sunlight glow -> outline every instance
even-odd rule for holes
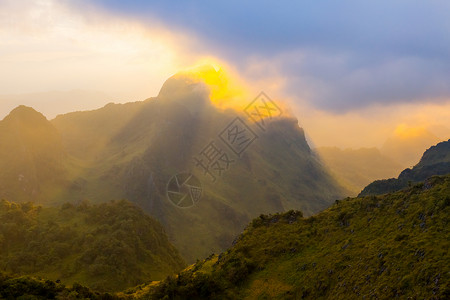
[[[197,82],[202,82],[206,85],[210,92],[209,96],[212,104],[221,109],[229,109],[242,110],[245,105],[248,101],[250,93],[250,89],[234,72],[230,71],[230,68],[218,63],[217,61],[213,62],[209,59],[202,59],[200,64],[194,67],[187,69],[180,73],[187,75]]]
[[[410,127],[405,124],[401,124],[396,127],[396,128],[394,132],[395,135],[400,138],[404,139],[408,139],[416,137],[423,135],[426,131],[427,130],[423,127]]]
[[[25,4],[8,0],[0,3],[0,69],[9,71],[0,73],[0,94],[14,94],[69,90],[78,89],[93,91],[105,91],[121,102],[143,100],[156,94],[166,78],[187,64],[191,59],[188,54],[184,56],[182,46],[188,37],[181,37],[158,26],[148,27],[133,20],[124,19],[104,14],[100,11],[90,10],[83,12],[54,0],[38,1]]]

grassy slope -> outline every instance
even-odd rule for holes
[[[449,215],[450,205],[450,176],[436,176],[407,190],[381,196],[347,199],[340,201],[327,210],[315,216],[304,219],[300,212],[293,211],[283,214],[261,216],[253,221],[230,249],[219,256],[213,255],[189,267],[174,277],[169,277],[163,281],[140,286],[115,295],[101,294],[78,285],[69,288],[51,281],[33,278],[0,276],[0,296],[13,298],[26,295],[29,299],[76,299],[88,297],[92,299],[297,299],[359,299],[363,298],[390,299],[397,297],[416,299],[448,299],[450,295]]]
[[[62,283],[69,284],[77,282],[99,290],[111,290],[116,291],[148,281],[161,279],[180,270],[184,264],[176,249],[170,244],[161,225],[138,208],[127,201],[120,201],[91,206],[84,202],[77,207],[67,204],[59,208],[48,208],[36,207],[29,203],[17,204],[2,200],[0,204],[0,265],[2,271],[12,274],[22,274],[39,276],[53,280],[60,279]]]
[[[170,294],[169,299],[221,298],[274,299],[304,298],[311,299],[325,298],[342,299],[369,297],[388,299],[400,296],[404,298],[410,297],[443,299],[450,296],[450,256],[448,250],[450,246],[449,218],[450,208],[450,176],[444,177],[433,177],[424,184],[416,185],[408,190],[386,195],[342,200],[318,215],[305,219],[292,212],[281,215],[265,216],[255,219],[237,241],[235,245],[219,257],[213,256],[190,267],[175,277],[168,278],[158,285],[136,292],[145,298],[159,298]]]

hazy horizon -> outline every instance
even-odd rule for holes
[[[305,129],[308,142],[312,148],[321,147],[337,147],[342,149],[381,148],[388,139],[400,134],[409,134],[413,137],[423,132],[429,132],[442,141],[450,138],[450,124],[446,124],[445,119],[448,109],[441,106],[421,106],[413,107],[405,105],[404,109],[409,109],[409,114],[403,115],[400,122],[398,116],[387,108],[372,108],[363,110],[360,114],[356,113],[344,114],[328,114],[323,111],[308,111],[313,115],[303,115],[300,108],[294,107],[293,111],[301,126]],[[96,110],[110,103],[125,103],[139,101],[158,96],[158,92],[142,99],[121,99],[99,91],[72,90],[68,91],[54,91],[8,95],[0,95],[0,121],[18,106],[23,105],[31,107],[45,116],[48,120],[52,120],[58,115],[79,111]],[[441,123],[430,124],[424,123],[420,116],[426,110],[435,115]],[[378,115],[389,114],[385,117],[380,119],[376,118],[369,119],[372,111],[377,111]],[[346,139],[341,135],[337,135],[336,131],[350,132],[354,130],[354,134],[347,134]],[[356,137],[371,133],[367,140],[355,139]],[[416,117],[420,122],[415,127],[408,124],[415,124],[410,120]],[[371,130],[377,124],[384,126],[375,130]],[[84,102],[78,102],[81,96]],[[62,103],[61,97],[67,101]],[[437,116],[433,111],[439,112]],[[419,149],[418,154],[424,149]],[[427,124],[426,127],[420,124]]]
[[[291,108],[313,145],[346,148],[379,147],[391,136],[402,129],[412,132],[427,130],[443,140],[450,138],[450,76],[446,49],[450,49],[450,39],[444,33],[450,29],[450,24],[442,13],[449,4],[441,1],[426,5],[416,1],[399,4],[383,1],[376,5],[349,1],[339,4],[327,3],[335,10],[325,10],[318,4],[308,6],[300,2],[289,9],[263,1],[256,12],[249,4],[236,4],[236,10],[221,2],[214,5],[194,2],[178,4],[132,1],[124,5],[117,1],[25,1],[2,0],[0,4],[0,70],[0,116],[1,120],[14,106],[21,104],[32,106],[51,119],[57,114],[99,108],[108,102],[122,103],[142,100],[156,96],[165,80],[180,71],[206,63],[224,70],[248,90],[247,97],[241,100],[246,103],[260,91],[264,91],[273,98],[285,101]],[[390,15],[385,15],[383,7],[390,8]],[[258,28],[265,29],[266,35],[259,34]],[[348,13],[349,6],[359,14]],[[381,17],[385,19],[384,23],[375,22]],[[239,30],[245,25],[248,30]]]

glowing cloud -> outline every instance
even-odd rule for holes
[[[180,72],[180,74],[190,77],[194,82],[199,82],[204,83],[209,91],[209,97],[212,104],[221,109],[230,109],[242,110],[249,99],[250,91],[250,86],[240,79],[237,73],[233,72],[230,67],[225,65],[225,63],[209,58],[202,58],[197,65]]]
[[[188,38],[166,30],[159,26],[148,27],[131,20],[108,15],[87,6],[83,12],[54,0],[21,2],[0,0],[0,70],[8,70],[0,73],[0,94],[28,93],[78,89],[104,91],[113,96],[113,100],[121,102],[144,99],[156,94],[165,79],[191,62],[191,58],[181,45],[186,44]]]
[[[394,132],[395,135],[400,138],[404,139],[408,139],[416,137],[423,135],[426,131],[426,130],[423,126],[417,127],[409,127],[405,124],[401,124],[396,127],[396,128]]]

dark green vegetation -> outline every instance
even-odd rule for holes
[[[450,176],[442,177],[435,176],[404,191],[386,195],[340,200],[327,210],[309,218],[302,218],[301,213],[293,211],[283,214],[263,215],[253,221],[237,240],[235,245],[219,256],[212,256],[183,271],[177,276],[169,278],[143,292],[147,298],[186,299],[212,298],[217,299],[322,299],[326,298],[341,299],[366,298],[389,299],[400,297],[404,299],[448,299],[450,295],[450,233],[449,229],[450,197]]]
[[[362,189],[375,180],[379,179],[390,178],[398,175],[404,167],[383,154],[376,148],[347,149],[343,150],[335,147],[322,147],[315,150],[333,175],[338,179],[339,183],[347,188],[353,196],[358,195]]]
[[[397,191],[405,188],[415,183],[420,182],[433,175],[444,175],[450,173],[450,140],[440,143],[428,149],[423,155],[419,163],[411,169],[404,169],[397,179],[393,178],[384,180],[378,180],[370,184],[361,192],[359,196],[376,195]]]
[[[101,291],[117,291],[153,280],[159,280],[182,269],[185,264],[177,251],[169,242],[161,225],[134,205],[126,201],[119,201],[93,205],[83,202],[78,205],[66,204],[59,208],[41,208],[30,203],[16,204],[1,200],[0,205],[0,268],[4,272],[16,275],[30,275],[39,276],[66,284],[79,283]]]
[[[334,200],[343,196],[343,190],[328,173],[309,148],[302,129],[298,125],[297,120],[286,115],[269,122],[264,132],[255,125],[249,125],[259,137],[239,158],[217,137],[236,116],[247,119],[243,111],[221,110],[212,105],[209,98],[209,91],[202,82],[185,74],[179,74],[167,80],[158,96],[145,101],[123,104],[110,104],[98,110],[72,113],[60,116],[50,122],[41,115],[29,108],[20,108],[0,123],[0,153],[8,153],[0,158],[0,196],[15,202],[33,201],[45,205],[59,205],[66,202],[75,203],[85,199],[98,203],[114,199],[127,199],[137,204],[163,224],[172,242],[188,262],[194,262],[197,257],[205,257],[212,252],[221,252],[231,245],[234,238],[250,220],[262,213],[270,213],[299,209],[310,215],[328,207]],[[169,202],[166,195],[166,185],[172,176],[183,171],[192,171],[203,184],[203,196],[193,208],[181,209]],[[194,157],[199,157],[200,153],[212,141],[227,153],[232,162],[214,184],[201,168],[195,166]],[[25,122],[27,127],[14,127]],[[247,101],[243,101],[243,108],[247,105]],[[36,145],[42,145],[42,152]],[[15,124],[10,119],[18,120]]]
[[[97,292],[79,284],[74,284],[70,287],[66,287],[63,283],[27,276],[13,277],[2,274],[0,274],[0,299],[58,299],[87,299],[98,300],[102,299],[106,300],[125,299],[130,299],[121,294],[115,295],[108,293]]]

